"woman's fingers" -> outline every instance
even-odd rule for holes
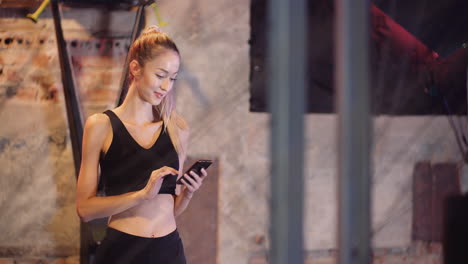
[[[181,180],[184,185],[186,186],[187,190],[191,192],[192,193],[199,189],[201,186],[204,179],[207,175],[207,174],[206,170],[202,168],[200,171],[201,172],[201,176],[193,171],[191,171],[188,173],[192,176],[187,175],[189,174],[184,174],[184,178]]]
[[[200,174],[194,173],[196,172],[191,172],[191,176],[192,174],[199,186],[203,185],[202,184],[203,180],[204,177],[199,175]]]
[[[182,182],[185,186],[190,192],[194,192],[196,190],[188,183],[187,182],[185,179],[187,178],[185,178],[181,180]]]
[[[198,185],[199,185],[195,177],[195,180],[194,178],[195,176],[192,177],[186,174],[185,173],[186,177],[185,177],[190,184],[190,185],[196,189],[198,189]],[[193,175],[192,171],[190,174]],[[195,175],[197,176],[196,173]]]
[[[202,177],[201,175],[202,180],[208,175],[205,169],[203,168],[201,169]]]
[[[178,171],[173,168],[165,166],[152,172],[153,176],[157,178],[159,177],[163,178],[165,176],[169,174],[176,175],[178,175]]]
[[[178,175],[179,172],[173,168],[166,166],[165,166],[155,170],[153,170],[149,179],[146,185],[142,191],[145,198],[146,199],[151,199],[155,197],[158,193],[161,187],[163,181],[165,177],[166,176],[170,174],[174,175]]]
[[[175,169],[171,167],[165,166],[160,169],[164,170],[162,172],[167,174],[169,173],[174,175],[178,174],[178,171]]]
[[[190,173],[195,179],[198,183],[201,183],[202,181],[202,179],[199,174],[196,173],[192,171]]]

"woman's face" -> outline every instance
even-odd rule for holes
[[[151,60],[147,61],[143,67],[139,67],[138,75],[135,79],[138,92],[141,98],[152,105],[159,105],[165,96],[171,91],[179,69],[180,61],[179,55],[175,52],[171,50],[166,50]]]

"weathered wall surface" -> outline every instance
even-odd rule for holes
[[[38,257],[43,256],[79,256],[79,221],[75,209],[75,184],[76,180],[68,128],[54,28],[50,12],[46,10],[37,24],[23,18],[28,11],[23,9],[0,9],[0,118],[2,125],[0,129],[0,209],[1,213],[0,222],[2,233],[0,237],[0,256]],[[129,43],[126,34],[132,30],[128,20],[134,18],[134,12],[114,12],[107,16],[110,22],[97,26],[105,12],[94,10],[64,10],[62,23],[73,59],[76,81],[85,116],[108,107],[114,103],[125,53],[124,46]],[[107,37],[92,37],[103,33]],[[111,33],[107,27],[116,28]]]

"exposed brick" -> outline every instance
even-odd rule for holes
[[[16,261],[15,259],[15,264],[45,264],[45,262],[40,259],[17,259]]]
[[[11,98],[16,96],[18,92],[18,87],[13,85],[8,85],[6,86],[0,86],[0,96],[2,97]]]
[[[414,241],[411,248],[411,254],[415,256],[423,256],[428,254],[428,242],[422,241]]]
[[[334,264],[336,263],[336,259],[333,257],[328,257],[324,258],[306,258],[304,263],[307,264]]]
[[[384,256],[388,255],[388,249],[386,248],[375,248],[377,249],[373,249],[372,252],[373,256]]]
[[[60,77],[58,76],[53,72],[49,70],[46,69],[48,68],[40,69],[36,68],[36,71],[30,74],[30,76],[28,79],[28,81],[36,83],[42,86],[47,87],[54,85],[56,82],[60,82]],[[26,87],[29,84],[25,84]]]
[[[122,71],[109,71],[109,69],[106,71],[101,73],[101,74],[99,77],[98,81],[104,85],[108,85],[113,86],[111,85],[119,84],[122,75]]]
[[[115,102],[116,99],[118,95],[117,91],[106,89],[98,89],[96,90],[92,90],[87,92],[85,96],[86,97],[81,99],[86,100],[87,100],[95,102],[108,103]]]
[[[268,263],[266,258],[267,257],[263,256],[255,255],[257,256],[252,256],[249,261],[248,263],[251,264],[266,264]]]
[[[14,264],[14,260],[13,259],[5,258],[0,258],[0,264]]]
[[[429,244],[429,253],[431,254],[438,255],[442,255],[443,250],[442,243],[439,243],[433,242]]]
[[[0,64],[0,82],[1,84],[5,84],[6,83],[7,71],[9,70],[8,66],[5,66],[1,64],[1,61]]]
[[[415,258],[415,260],[414,264],[442,264],[443,262],[442,258],[437,256],[421,256],[423,257],[419,257]]]
[[[66,260],[63,258],[53,258],[45,260],[44,259],[44,264],[66,264]]]
[[[73,257],[69,257],[65,259],[65,264],[80,264],[80,261],[79,256],[71,256]]]
[[[24,69],[21,69],[17,67],[5,67],[2,69],[2,73],[0,76],[0,82],[3,84],[16,84],[22,82],[24,79]]]
[[[374,264],[414,264],[414,260],[415,261],[412,257],[404,256],[386,256],[384,257],[380,257],[377,261],[379,262],[374,262]]]
[[[372,262],[370,263],[377,264],[384,264],[385,262],[385,256],[375,256],[372,258]]]
[[[14,49],[7,49],[7,50],[0,52],[0,60],[2,63],[2,65],[17,66],[24,66],[30,63],[31,57],[31,52],[19,51],[18,51]]]
[[[92,91],[96,89],[104,89],[115,90],[115,91],[119,90],[121,75],[121,71],[117,71],[108,69],[104,70],[95,70],[95,72],[90,72],[88,71],[76,77],[77,79],[77,84],[80,90],[85,91]]]
[[[87,39],[82,38],[78,39],[70,39],[66,40],[71,54],[75,56],[118,56],[127,54],[127,49],[124,48],[129,45],[129,39],[118,39],[120,40],[103,38],[95,39]]]
[[[124,65],[125,60],[125,56],[73,56],[73,59],[74,63],[77,63],[82,67],[87,69],[92,68],[106,68],[123,67]]]
[[[43,53],[39,53],[39,54],[32,56],[32,66],[40,67],[44,68],[53,66],[54,67],[59,67],[58,57],[57,53],[54,53],[54,55],[51,55]]]
[[[19,99],[25,100],[28,101],[37,101],[38,95],[38,91],[35,89],[18,89],[15,97]]]
[[[7,49],[26,50],[26,49],[42,47],[42,46],[49,45],[53,44],[55,47],[55,36],[53,35],[49,36],[45,35],[40,35],[33,32],[29,32],[25,31],[21,32],[17,31],[13,32],[10,28],[8,33],[0,34],[0,38],[4,39],[4,40],[8,40],[6,44],[4,41],[0,44],[0,48]],[[41,42],[42,39],[42,44]]]
[[[265,240],[265,236],[263,235],[259,235],[259,234],[255,236],[254,239],[254,240],[257,245],[261,245],[264,244]]]

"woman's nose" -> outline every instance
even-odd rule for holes
[[[162,90],[167,91],[169,87],[169,82],[167,78],[163,80],[161,84],[161,89],[164,89]]]

